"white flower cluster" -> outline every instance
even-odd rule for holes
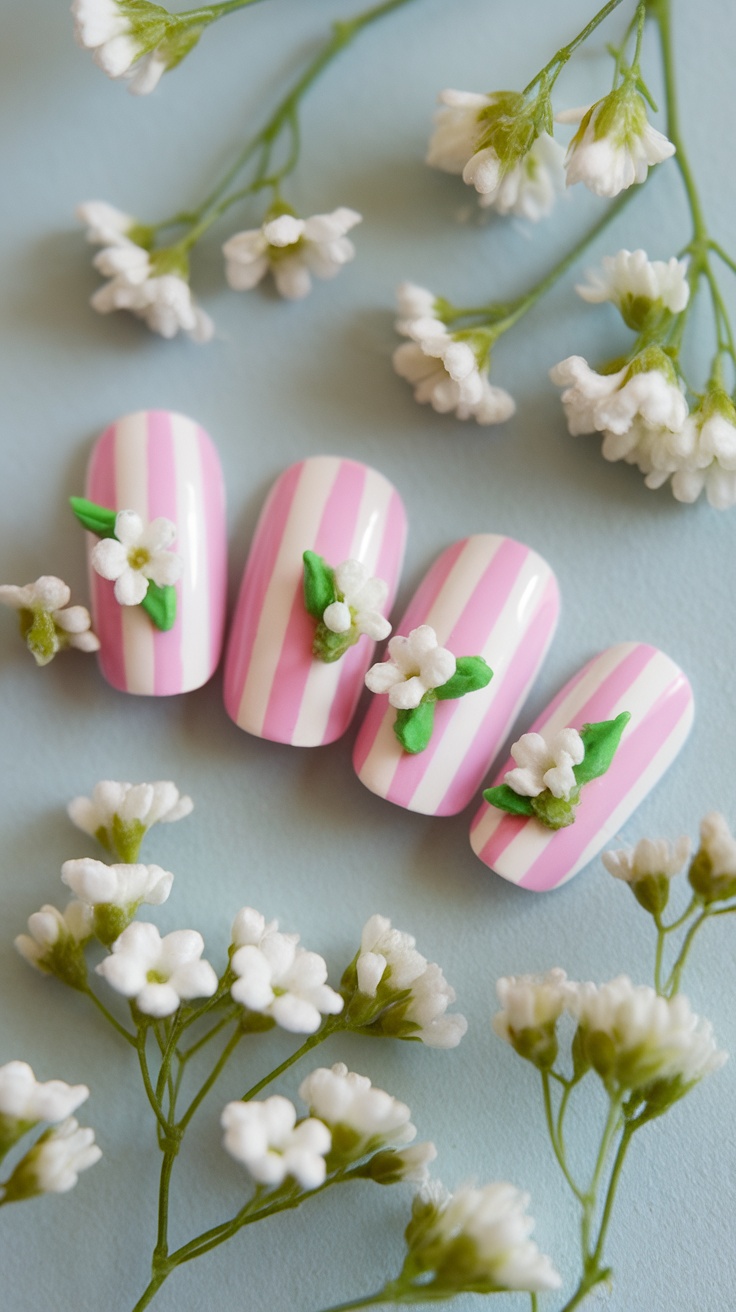
[[[231,988],[232,997],[248,1011],[264,1015],[286,1030],[298,1033],[314,1033],[320,1026],[323,1015],[338,1015],[343,1009],[343,998],[326,984],[327,966],[322,957],[299,946],[299,935],[279,932],[277,921],[266,922],[264,917],[252,908],[245,907],[237,914],[232,927],[231,969],[237,977]]]
[[[80,605],[70,606],[71,588],[57,576],[41,576],[35,582],[22,586],[0,584],[0,603],[19,612],[22,633],[38,665],[47,665],[59,651],[68,646],[87,652],[97,651],[100,645],[99,640],[91,630],[91,620],[88,610]]]
[[[673,843],[663,839],[653,840],[646,838],[639,841],[632,850],[624,849],[604,852],[601,859],[606,869],[613,877],[632,885],[653,876],[662,876],[669,880],[680,873],[690,853],[691,844],[688,836],[682,836]]]
[[[0,1067],[0,1157],[39,1122],[60,1122],[42,1134],[17,1165],[8,1180],[3,1182],[4,1202],[18,1201],[42,1194],[67,1192],[76,1184],[79,1173],[96,1163],[102,1152],[95,1143],[92,1129],[81,1129],[71,1114],[88,1098],[89,1090],[86,1085],[71,1086],[60,1080],[38,1082],[32,1069],[26,1062],[15,1060]]]
[[[596,195],[611,198],[635,184],[644,183],[650,168],[675,154],[675,146],[648,122],[645,103],[639,92],[626,85],[590,106],[568,110],[557,115],[557,122],[580,124],[570,144],[565,162],[568,186],[581,182]]]
[[[411,631],[408,636],[395,635],[388,644],[389,660],[374,664],[365,674],[365,684],[375,694],[388,694],[389,704],[399,710],[416,709],[426,693],[446,684],[456,671],[456,658],[450,651],[439,646],[435,631],[430,625],[423,625]]]
[[[673,256],[669,261],[650,261],[642,248],[632,252],[624,248],[614,255],[603,257],[601,269],[587,271],[588,282],[577,286],[576,290],[582,299],[590,303],[610,302],[616,306],[628,324],[638,330],[643,326],[643,320],[650,316],[652,307],[662,308],[674,315],[684,310],[688,302],[690,291],[687,275],[688,263]],[[633,307],[640,307],[640,315],[633,323],[631,318]]]
[[[398,289],[399,318],[396,323],[397,332],[412,339],[400,345],[394,352],[393,362],[396,372],[414,386],[415,399],[420,403],[429,403],[439,413],[454,413],[458,419],[473,419],[482,426],[503,422],[515,413],[515,402],[507,392],[490,384],[487,374],[481,370],[475,350],[469,343],[452,334],[436,313],[436,299],[429,290],[405,282]]]
[[[335,569],[335,582],[342,599],[331,603],[325,610],[322,617],[323,622],[330,631],[339,634],[349,632],[353,627],[359,635],[365,634],[374,641],[380,641],[386,638],[391,631],[391,625],[381,612],[388,593],[388,586],[384,580],[370,577],[364,565],[357,560],[349,559]]]
[[[516,768],[506,773],[504,782],[521,796],[536,797],[548,789],[555,798],[567,800],[577,785],[573,768],[582,762],[585,754],[585,747],[578,731],[572,728],[565,728],[556,734],[549,743],[540,733],[527,733],[511,746],[511,754],[516,763]]]
[[[352,209],[341,207],[331,213],[314,215],[305,219],[288,212],[267,218],[259,229],[244,231],[233,236],[223,246],[226,264],[226,277],[230,286],[237,291],[253,289],[270,272],[280,295],[286,299],[295,300],[304,298],[311,290],[313,276],[322,279],[332,279],[355,256],[355,248],[346,234],[362,220],[362,216]]]
[[[64,979],[73,986],[86,980],[86,967],[84,963],[82,949],[94,933],[94,915],[92,907],[81,901],[71,900],[63,913],[52,905],[46,904],[28,918],[29,933],[15,936],[15,947],[27,962],[42,973],[51,974]]]
[[[151,330],[166,338],[173,338],[181,330],[199,344],[210,340],[214,332],[213,320],[195,303],[189,284],[185,257],[175,257],[165,250],[150,252],[128,236],[137,227],[134,219],[104,202],[88,202],[77,207],[77,217],[88,226],[87,237],[90,243],[104,245],[92,263],[109,280],[91,296],[90,304],[98,313],[107,314],[119,309],[128,310],[143,320]]]
[[[190,796],[182,795],[172,781],[136,784],[105,780],[94,785],[91,798],[79,796],[70,801],[67,809],[70,819],[82,831],[96,838],[109,852],[118,848],[121,832],[130,843],[134,830],[138,844],[145,833],[157,823],[173,823],[190,814],[194,806]]]
[[[74,0],[72,6],[77,44],[91,51],[96,64],[112,79],[126,78],[133,94],[145,95],[154,90],[164,72],[170,67],[171,59],[164,42],[170,18],[158,5],[142,3],[128,5],[122,0]]]

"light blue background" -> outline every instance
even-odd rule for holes
[[[601,460],[598,438],[569,438],[547,367],[579,350],[595,361],[615,354],[629,339],[609,308],[584,308],[568,279],[497,350],[493,377],[518,397],[518,416],[499,430],[463,425],[418,407],[391,368],[393,287],[407,277],[463,303],[518,294],[600,213],[600,201],[576,192],[545,225],[477,219],[471,193],[421,162],[438,89],[520,86],[593,11],[588,1],[420,0],[363,35],[310,95],[303,114],[304,156],[289,196],[305,214],[347,204],[363,212],[356,263],[300,306],[282,303],[267,290],[237,296],[225,288],[218,240],[235,229],[225,225],[194,254],[193,285],[218,326],[214,344],[163,343],[126,315],[99,320],[86,304],[98,281],[72,211],[79,200],[101,197],[150,220],[197,200],[322,38],[330,18],[356,9],[337,0],[276,0],[222,22],[152,99],[134,100],[75,49],[64,4],[6,4],[2,28],[5,224],[2,246],[4,410],[3,577],[18,584],[55,571],[85,595],[83,543],[65,500],[80,489],[90,444],[109,420],[141,407],[170,407],[195,416],[214,436],[226,470],[233,594],[263,496],[282,467],[306,455],[335,451],[377,465],[403,493],[411,525],[401,604],[442,547],[474,530],[508,533],[540,549],[558,573],[564,605],[558,636],[518,728],[522,729],[584,660],[619,639],[658,643],[690,674],[698,705],[695,732],[674,769],[626,827],[622,840],[690,832],[710,807],[735,813],[733,517],[646,491],[637,471]],[[573,977],[603,980],[622,971],[649,983],[654,936],[631,896],[596,864],[556,895],[526,895],[490,875],[467,846],[468,814],[434,821],[390,807],[363,789],[350,770],[351,738],[312,753],[257,741],[234,728],[221,707],[221,678],[185,699],[139,700],[112,692],[89,659],[70,653],[38,673],[5,614],[1,621],[3,829],[0,1062],[24,1056],[40,1076],[88,1082],[93,1093],[80,1118],[95,1127],[105,1156],[71,1194],[3,1212],[2,1306],[14,1312],[129,1309],[145,1285],[154,1232],[157,1161],[134,1060],[85,1004],[26,968],[10,942],[41,902],[65,900],[57,875],[64,859],[93,851],[64,817],[65,802],[102,778],[173,778],[196,799],[193,817],[150,837],[146,856],[177,872],[171,901],[149,915],[164,929],[198,926],[218,967],[236,908],[250,902],[326,956],[334,983],[354,952],[363,920],[378,909],[409,931],[454,984],[471,1030],[453,1054],[389,1043],[331,1041],[319,1061],[344,1060],[410,1103],[420,1136],[438,1142],[437,1174],[448,1184],[507,1177],[531,1192],[537,1239],[574,1287],[578,1261],[575,1213],[550,1156],[535,1074],[489,1033],[495,977],[562,964]],[[639,1138],[623,1181],[608,1254],[617,1274],[610,1312],[714,1312],[732,1306],[735,1062]],[[162,1312],[309,1312],[374,1289],[397,1270],[410,1191],[349,1187],[251,1233],[173,1276],[155,1305]],[[731,167],[732,61],[736,16],[727,0],[695,8],[675,3],[685,127],[714,233],[732,241],[736,178]],[[235,1061],[198,1120],[177,1166],[172,1232],[175,1245],[235,1210],[247,1181],[220,1148],[219,1108],[244,1086]],[[664,259],[688,241],[689,223],[675,165],[662,167],[588,257],[639,244]],[[715,923],[694,951],[686,988],[727,1048],[735,1046],[733,923]],[[559,106],[589,102],[609,84],[603,42],[623,29],[623,10],[559,82]],[[291,1051],[291,1038],[253,1039],[247,1083]],[[581,1165],[590,1149],[593,1105],[584,1098],[571,1149]],[[694,315],[703,361],[711,340],[708,315],[700,305]],[[647,38],[647,69],[658,88],[656,49]],[[236,216],[242,228],[259,222],[255,205]],[[498,1309],[529,1306],[525,1297],[498,1298]],[[299,1074],[279,1086],[293,1094]]]

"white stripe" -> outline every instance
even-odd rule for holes
[[[324,509],[338,475],[341,463],[340,458],[318,457],[305,462],[285,525],[274,567],[264,600],[235,723],[253,734],[261,735],[270,696],[295,596],[302,585],[301,555],[315,540]]]
[[[349,552],[343,559],[356,559],[363,563],[371,576],[375,570],[385,533],[389,505],[393,491],[392,485],[376,471],[367,469]],[[330,664],[315,659],[310,668],[292,738],[292,745],[313,746],[323,742],[342,671],[341,660]],[[362,636],[359,640],[365,651],[367,664],[375,645]],[[343,561],[328,561],[334,568]]]
[[[435,630],[440,645],[447,641],[484,574],[505,540],[502,536],[482,534],[469,537],[421,623],[430,625]],[[388,704],[370,749],[358,776],[370,790],[382,797],[387,796],[397,769],[405,754],[393,731],[396,710]]]
[[[117,510],[132,509],[140,515],[145,525],[148,521],[148,425],[146,412],[139,412],[127,417],[116,426],[115,439],[115,466]],[[154,626],[141,606],[122,606],[122,636],[127,692],[153,696],[155,687]]]
[[[176,490],[177,524],[179,543],[176,549],[182,552],[185,562],[181,585],[181,628],[180,643],[182,692],[199,687],[209,677],[210,619],[208,567],[206,548],[207,540],[201,467],[198,438],[198,425],[183,415],[171,415]]]

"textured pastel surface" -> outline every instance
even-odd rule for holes
[[[462,698],[437,703],[432,738],[426,750],[411,756],[402,750],[393,731],[396,713],[385,696],[374,696],[356,741],[353,762],[359,778],[372,792],[407,809],[431,815],[454,815],[469,803],[499,749],[536,676],[553,635],[559,608],[559,590],[550,568],[538,554],[522,544],[495,534],[478,534],[451,545],[436,559],[395,630],[405,635],[423,623],[435,629],[439,644],[458,656],[482,656],[493,669],[491,684]]]
[[[163,696],[192,691],[208,681],[218,664],[223,640],[227,576],[225,498],[219,458],[207,433],[192,418],[163,411],[143,411],[123,417],[106,429],[95,444],[88,466],[85,496],[108,509],[136,511],[146,524],[161,515],[176,524],[177,535],[173,548],[183,561],[182,577],[176,585],[177,609],[175,626],[165,633],[157,629],[141,606],[119,606],[110,583],[90,568],[93,626],[101,641],[99,659],[104,676],[115,689],[136,694]],[[88,532],[88,548],[91,552],[99,538]]]
[[[645,643],[621,643],[601,653],[568,682],[528,730],[551,740],[561,729],[612,719],[626,710],[631,716],[608,772],[584,785],[574,824],[554,833],[534,818],[511,816],[483,801],[471,825],[471,846],[484,863],[514,884],[533,891],[547,891],[565,883],[592,860],[625,823],[676,758],[692,727],[694,710],[692,691],[685,675],[668,656]],[[500,784],[515,762],[510,756],[492,783]]]
[[[278,97],[277,83],[303,66],[334,19],[356,13],[365,0],[265,0],[212,27],[187,61],[143,101],[110,83],[74,43],[67,0],[5,4],[1,47],[5,192],[0,210],[3,433],[2,582],[24,583],[48,572],[64,575],[80,603],[88,598],[82,534],[66,498],[81,491],[91,444],[113,417],[150,407],[192,414],[216,440],[227,479],[231,606],[264,498],[283,469],[308,455],[337,452],[380,469],[402,493],[411,528],[397,615],[446,544],[487,529],[533,544],[555,570],[564,603],[556,638],[511,737],[517,738],[588,658],[631,635],[665,650],[690,677],[698,706],[692,735],[676,762],[610,844],[690,834],[712,806],[736,820],[736,610],[733,599],[734,517],[647,491],[637,470],[602,461],[597,438],[570,438],[546,368],[576,351],[599,363],[624,351],[629,339],[611,307],[585,307],[572,291],[588,266],[623,246],[666,260],[690,239],[679,180],[665,163],[536,311],[494,349],[494,379],[517,397],[518,415],[504,428],[484,430],[432,414],[391,371],[395,284],[408,277],[465,304],[523,293],[603,211],[604,202],[574,190],[539,227],[484,216],[461,183],[422,164],[438,89],[520,87],[589,19],[597,0],[418,0],[363,34],[305,101],[303,163],[287,198],[304,214],[348,204],[363,213],[353,264],[298,306],[264,291],[238,295],[225,288],[220,243],[231,231],[225,221],[192,254],[194,285],[219,334],[208,347],[157,340],[127,316],[97,318],[86,302],[99,283],[72,208],[100,196],[153,222],[202,197]],[[9,1312],[128,1312],[145,1286],[156,1223],[158,1151],[134,1056],[84,1003],[29,969],[10,944],[42,902],[65,902],[59,871],[65,858],[103,855],[64,816],[66,802],[101,779],[174,779],[196,802],[192,816],[151,833],[145,857],[176,873],[170,901],[145,913],[162,931],[201,929],[210,961],[222,966],[233,913],[249,902],[326,956],[333,987],[356,950],[361,924],[377,910],[416,935],[422,952],[441,963],[471,1027],[451,1054],[373,1040],[331,1040],[274,1086],[291,1098],[311,1067],[342,1060],[409,1104],[420,1138],[438,1142],[435,1174],[447,1184],[505,1178],[530,1192],[536,1240],[563,1273],[569,1299],[579,1263],[577,1218],[545,1135],[537,1075],[490,1032],[495,977],[561,965],[575,978],[603,981],[622,971],[651,984],[654,937],[648,916],[598,862],[551,897],[531,896],[487,871],[467,842],[472,811],[438,820],[388,805],[359,784],[350,765],[356,727],[328,749],[301,752],[239,732],[223,710],[221,676],[184,698],[125,697],[110,690],[92,657],[66,652],[40,672],[18,638],[14,615],[0,614],[3,868],[0,874],[0,1062],[25,1057],[40,1077],[90,1085],[80,1121],[95,1127],[105,1156],[67,1197],[2,1209],[2,1299]],[[583,1312],[731,1312],[736,1284],[734,1221],[736,1058],[637,1138],[624,1169],[607,1252],[616,1277]],[[315,1312],[376,1288],[399,1269],[411,1191],[356,1184],[332,1191],[189,1265],[160,1292],[155,1312]],[[736,172],[730,166],[736,7],[728,0],[697,6],[673,0],[683,123],[714,234],[728,242],[736,212]],[[247,1196],[242,1170],[221,1150],[220,1110],[296,1047],[293,1035],[249,1038],[203,1106],[175,1165],[172,1238],[177,1245],[233,1214]],[[720,1046],[736,1052],[734,917],[718,917],[695,946],[684,982],[694,1008],[712,1019]],[[626,0],[554,88],[558,106],[589,104],[611,86],[605,41],[619,42],[634,7]],[[565,1127],[569,1155],[588,1180],[592,1109],[581,1089]],[[463,1295],[446,1312],[529,1312],[528,1297]],[[233,226],[257,227],[263,211],[257,202],[234,212]],[[647,34],[645,76],[659,104],[663,94]],[[693,307],[705,353],[710,331],[705,294]],[[543,1296],[539,1312],[558,1312],[563,1297]]]
[[[384,476],[358,462],[331,457],[314,457],[290,467],[279,477],[266,500],[250,550],[229,636],[225,673],[225,706],[237,726],[263,738],[299,746],[320,746],[341,737],[350,724],[375,647],[365,635],[338,661],[327,664],[311,656],[315,622],[304,608],[302,552],[312,550],[334,568],[347,559],[356,559],[389,586],[384,612],[388,615],[396,592],[406,542],[406,517],[400,496]]]

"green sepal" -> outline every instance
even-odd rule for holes
[[[534,816],[534,810],[531,803],[531,798],[517,794],[507,783],[483,791],[483,798],[490,804],[508,813],[529,817]]]
[[[415,708],[397,711],[394,727],[395,736],[404,750],[411,754],[417,754],[427,747],[431,738],[434,724],[434,714],[435,698],[423,701]]]
[[[72,496],[69,500],[73,512],[83,527],[94,533],[101,538],[114,538],[117,512],[108,508],[103,507],[84,498]]]
[[[172,584],[161,587],[150,580],[147,592],[140,604],[147,613],[155,626],[162,631],[168,631],[173,628],[176,618],[177,602],[176,589]]]
[[[438,700],[455,699],[488,686],[494,673],[482,656],[467,656],[457,658],[455,674],[446,683],[435,689],[435,695]]]
[[[326,608],[338,599],[334,571],[320,556],[308,549],[303,553],[304,569],[303,591],[306,610],[316,621],[321,621]]]
[[[574,767],[573,772],[578,785],[582,785],[605,774],[610,766],[621,739],[623,732],[631,717],[630,712],[622,712],[613,720],[584,725],[580,733],[585,749],[584,761]]]
[[[670,880],[664,874],[647,874],[641,878],[631,882],[630,887],[638,903],[650,914],[655,917],[659,915],[665,910],[668,903],[670,890]]]
[[[22,610],[21,615],[21,631],[25,638],[28,648],[39,666],[43,666],[49,663],[61,648],[61,643],[57,627],[50,612],[43,610],[32,611]],[[31,623],[27,623],[30,617]]]
[[[271,1016],[247,1010],[244,1010],[240,1019],[240,1027],[242,1031],[247,1034],[263,1033],[275,1027],[276,1023]]]
[[[548,828],[554,831],[567,827],[575,821],[575,809],[580,799],[580,787],[572,791],[568,799],[555,797],[550,790],[545,789],[537,796],[530,799],[533,811],[538,820]]]
[[[360,636],[359,630],[353,625],[345,633],[336,633],[329,629],[320,618],[316,628],[312,648],[312,652],[315,657],[326,663],[333,663],[341,658],[358,640]]]
[[[113,815],[110,835],[114,851],[122,863],[133,864],[137,862],[142,841],[148,828],[139,820],[123,821],[117,812]]]

